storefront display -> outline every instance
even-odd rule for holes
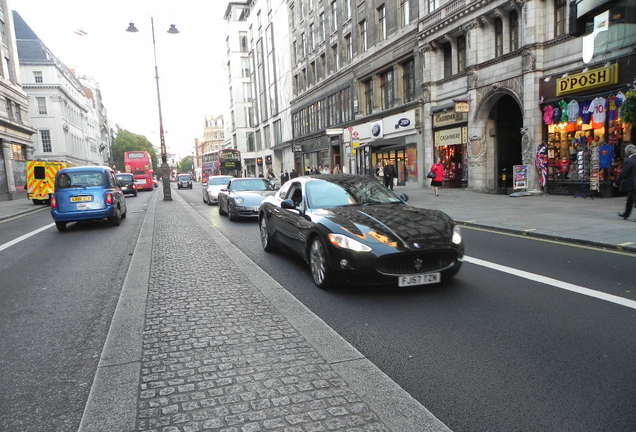
[[[436,160],[444,166],[444,186],[451,187],[463,187],[467,186],[468,173],[467,166],[467,146],[468,136],[466,123],[467,121],[467,114],[462,112],[448,111],[441,111],[433,114],[434,140],[436,155]]]

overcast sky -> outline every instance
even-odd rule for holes
[[[168,149],[180,156],[192,155],[194,138],[203,136],[203,120],[206,115],[223,114],[227,96],[223,45],[224,22],[223,13],[227,4],[226,0],[39,0],[9,0],[9,7],[18,11],[28,24],[60,60],[80,74],[92,76],[99,82],[112,127],[117,124],[121,127],[148,137],[154,145],[159,145],[157,105],[153,65],[150,17],[154,15],[157,40],[162,106]],[[130,21],[136,23],[139,33],[129,33],[125,31]],[[177,35],[166,34],[170,24],[175,24],[181,33]],[[79,28],[88,34],[80,37],[74,33]]]

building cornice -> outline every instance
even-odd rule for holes
[[[10,129],[17,130],[20,132],[27,134],[35,134],[37,130],[30,126],[13,121],[3,117],[0,117],[0,127],[6,127]]]
[[[26,90],[45,89],[59,90],[62,93],[77,105],[82,111],[87,112],[89,111],[86,105],[77,100],[77,98],[70,94],[62,85],[58,84],[23,84],[23,88]]]

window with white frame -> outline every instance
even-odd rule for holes
[[[42,71],[33,71],[34,81],[36,83],[43,83],[43,76]]]
[[[431,13],[437,9],[439,8],[439,0],[428,0],[428,12]]]
[[[360,52],[364,52],[367,51],[368,47],[368,33],[367,20],[365,19],[359,22],[359,36]]]
[[[385,40],[387,35],[386,30],[386,12],[384,4],[376,9],[376,16],[377,28],[378,40]]]
[[[344,4],[345,11],[345,15],[346,19],[350,19],[351,18],[352,10],[351,0],[343,0]]]
[[[319,16],[319,28],[321,41],[324,41],[326,38],[326,33],[325,16],[324,12],[321,12]]]
[[[314,25],[312,22],[309,26],[309,47],[310,51],[313,51],[315,48],[315,38],[314,36],[315,32]]]
[[[40,115],[44,115],[48,114],[47,110],[46,99],[45,97],[36,97],[36,102],[38,110],[38,114]]]
[[[43,129],[38,132],[40,132],[40,136],[42,147],[42,151],[45,152],[52,152],[52,146],[51,142],[50,131],[47,129]]]
[[[400,25],[405,28],[410,22],[410,0],[398,0],[399,2]]]
[[[336,0],[331,1],[331,15],[332,31],[336,31],[338,23],[337,16],[337,4]]]
[[[346,61],[349,62],[352,60],[353,56],[352,36],[350,32],[349,34],[345,35],[344,38],[344,42],[345,48],[344,46],[345,51]]]

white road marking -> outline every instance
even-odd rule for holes
[[[533,281],[549,285],[569,291],[606,301],[630,308],[636,309],[636,301],[594,290],[548,277],[491,262],[468,256],[464,256],[464,262],[468,262],[477,265],[506,273]]]
[[[0,252],[20,242],[33,236],[54,226],[55,226],[55,222],[50,224],[46,225],[28,233],[18,237],[10,241],[0,245]]]

